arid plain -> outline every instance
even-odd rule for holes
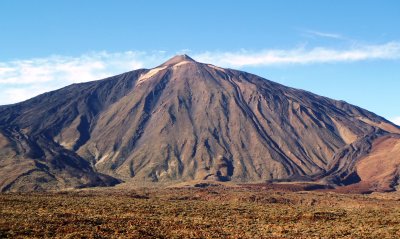
[[[44,238],[48,237],[63,238],[398,238],[400,234],[400,193],[375,193],[367,195],[357,194],[342,194],[324,191],[297,191],[301,188],[287,186],[271,188],[267,186],[231,186],[198,184],[194,187],[166,188],[165,189],[147,188],[124,190],[120,189],[92,189],[64,191],[49,193],[13,193],[0,195],[0,238]]]

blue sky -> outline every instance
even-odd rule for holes
[[[13,103],[72,83],[92,80],[143,67],[154,67],[175,54],[186,53],[198,60],[222,66],[244,70],[286,85],[304,89],[326,96],[355,104],[379,114],[400,124],[400,93],[400,27],[400,1],[346,1],[342,0],[332,1],[181,1],[75,1],[33,1],[5,0],[0,2],[0,104]]]

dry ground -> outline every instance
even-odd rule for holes
[[[44,238],[48,237],[63,238],[400,238],[400,197],[397,193],[364,195],[339,194],[328,192],[296,192],[272,190],[260,187],[239,187],[231,188],[216,186],[215,187],[197,188],[138,189],[134,190],[104,189],[70,191],[49,193],[13,194],[0,194],[0,238]]]

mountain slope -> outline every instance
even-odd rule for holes
[[[368,155],[376,141],[389,136],[397,140],[400,129],[383,118],[358,107],[278,84],[248,73],[196,62],[187,55],[175,57],[151,70],[137,70],[99,81],[73,85],[42,95],[21,103],[0,108],[0,154],[0,164],[14,166],[10,169],[0,168],[0,187],[3,191],[10,190],[48,189],[70,187],[101,185],[112,185],[122,180],[128,183],[141,182],[167,182],[195,180],[216,180],[240,182],[250,182],[300,180],[317,181],[339,185],[358,183],[363,179],[361,167],[357,162]],[[389,164],[393,172],[378,188],[393,188],[397,181],[397,164]],[[36,173],[39,169],[55,177],[46,177],[45,183]],[[17,175],[17,180],[10,179],[9,174]],[[379,158],[360,161],[365,162],[380,160]]]

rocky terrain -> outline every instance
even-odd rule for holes
[[[140,188],[133,190],[118,190],[114,188],[100,189],[85,189],[51,192],[15,193],[0,194],[0,238],[179,238],[285,238],[292,239],[338,238],[342,239],[365,238],[399,238],[400,234],[399,202],[400,198],[399,192],[387,193],[374,193],[370,195],[363,195],[311,192],[295,192],[252,188],[211,186],[207,188]]]
[[[278,84],[249,73],[197,62],[185,55],[179,55],[152,69],[140,69],[98,81],[70,85],[61,89],[43,94],[26,101],[12,105],[0,106],[0,191],[37,191],[98,186],[149,184],[161,185],[195,181],[228,181],[234,183],[295,182],[313,182],[349,190],[388,191],[395,190],[398,182],[400,158],[400,128],[380,116],[356,106]]]

